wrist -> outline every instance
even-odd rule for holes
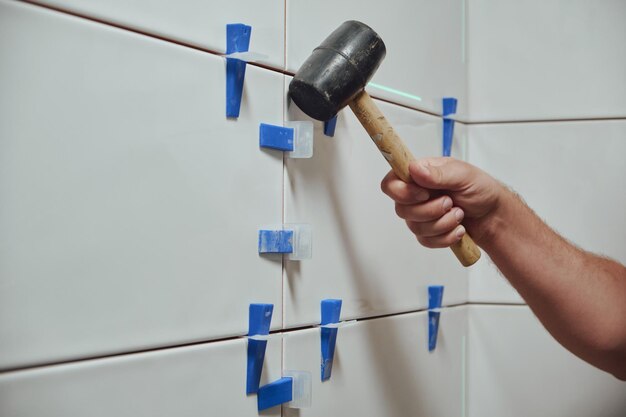
[[[493,247],[498,245],[497,241],[499,237],[506,233],[506,229],[511,223],[511,217],[515,216],[514,212],[516,203],[519,199],[516,195],[502,183],[497,182],[495,186],[496,188],[495,193],[496,197],[492,209],[478,221],[475,227],[478,230],[472,235],[477,244],[488,252]]]

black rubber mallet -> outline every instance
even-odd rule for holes
[[[312,118],[323,121],[331,119],[345,106],[349,105],[397,176],[406,182],[410,182],[409,163],[415,159],[407,147],[364,89],[386,55],[386,48],[381,38],[369,26],[357,21],[347,21],[329,35],[302,65],[289,85],[289,94],[298,107]],[[465,234],[460,241],[450,247],[463,266],[470,266],[480,258],[481,252],[469,235]]]

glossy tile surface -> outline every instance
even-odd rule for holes
[[[314,329],[290,333],[284,340],[284,368],[292,370],[303,370],[311,372],[313,379],[311,408],[296,410],[284,408],[284,416],[374,416],[462,416],[465,403],[465,337],[467,330],[466,307],[444,308],[441,313],[440,330],[437,348],[432,352],[428,352],[428,316],[425,312],[361,321],[356,324],[339,328],[332,375],[328,381],[320,382],[320,329]]]
[[[626,411],[626,385],[612,376],[585,363],[567,351],[554,340],[525,306],[471,306],[469,310],[469,404],[468,417],[491,416],[584,417],[588,416],[611,417],[623,416]]]
[[[258,123],[282,124],[283,75],[252,67],[248,68],[241,116],[238,121],[224,118],[224,60],[215,56],[17,2],[1,2],[0,7],[0,54],[3,65],[0,90],[0,243],[0,369],[209,339],[247,333],[249,302],[275,303],[274,329],[281,324],[281,262],[257,255],[257,228],[263,224],[281,223],[282,157],[258,150]]]
[[[254,0],[240,0],[223,2],[218,5],[214,2],[199,0],[186,0],[173,2],[166,0],[142,0],[138,1],[110,0],[40,0],[39,3],[75,13],[167,39],[188,44],[219,53],[226,53],[226,25],[232,23],[242,23],[252,26],[250,50],[263,55],[259,62],[278,68],[284,68],[284,2],[279,0],[259,2]]]
[[[310,223],[313,231],[313,259],[285,263],[285,325],[289,327],[318,323],[320,319],[320,301],[325,298],[343,298],[342,319],[365,317],[422,309],[427,306],[427,285],[445,285],[444,305],[464,303],[467,295],[467,270],[461,266],[450,250],[432,250],[421,247],[404,222],[396,215],[392,200],[381,192],[380,183],[390,169],[386,162],[354,115],[347,109],[340,113],[334,138],[324,136],[321,123],[316,123],[314,156],[310,159],[286,159],[285,204],[286,223]],[[441,155],[442,119],[387,103],[376,101],[382,111],[416,156]],[[458,123],[453,153],[462,157],[464,140],[464,126]],[[288,118],[294,120],[306,118],[294,105],[290,105]]]
[[[473,126],[469,127],[469,139],[468,150],[469,160],[506,184],[522,196],[529,206],[556,231],[584,249],[625,262],[626,233],[618,232],[626,230],[626,193],[626,167],[623,156],[626,152],[626,121],[595,121],[589,122],[528,123]],[[470,283],[469,300],[475,302],[522,302],[519,297],[488,260],[484,259],[470,270]]]
[[[623,44],[626,37],[626,2],[615,0],[586,1],[580,0],[565,2],[550,0],[515,1],[511,0],[468,0],[468,96],[471,121],[577,119],[575,118],[626,117],[626,49]]]
[[[0,374],[0,414],[4,416],[37,417],[108,417],[112,416],[127,417],[189,416],[214,415],[258,416],[256,395],[246,396],[245,391],[246,365],[246,339],[220,342],[74,363],[10,373]],[[262,377],[263,384],[280,377],[280,340],[268,342]],[[272,409],[260,415],[280,416],[280,410]]]
[[[399,0],[391,2],[384,2],[351,0],[338,2],[327,0],[313,2],[289,0],[287,4],[286,37],[287,61],[286,66],[289,71],[295,72],[316,47],[345,20],[358,20],[372,27],[386,43],[387,55],[371,81],[383,88],[371,87],[367,89],[375,96],[430,112],[441,114],[441,98],[450,96],[459,98],[459,114],[466,113],[467,99],[466,95],[465,2],[458,0],[429,1],[425,0]]]

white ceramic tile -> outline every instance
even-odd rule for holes
[[[547,332],[526,306],[472,306],[468,308],[469,314],[469,358],[468,363],[469,393],[468,397],[469,417],[489,416],[584,417],[590,416],[607,417],[623,416],[626,411],[626,384],[580,360],[557,343]]]
[[[240,0],[218,3],[200,0],[186,0],[173,2],[166,0],[147,0],[139,1],[109,0],[38,0],[39,3],[44,4],[146,33],[221,53],[225,53],[226,45],[226,25],[230,23],[242,23],[252,26],[250,50],[265,56],[259,62],[278,68],[284,68],[284,0],[272,0],[261,2],[253,0]]]
[[[314,153],[312,159],[286,159],[285,204],[286,223],[310,223],[313,231],[313,259],[297,262],[286,262],[285,267],[285,322],[287,327],[318,323],[320,319],[320,300],[327,298],[343,298],[342,318],[365,317],[419,309],[427,307],[427,286],[434,284],[445,285],[444,305],[466,302],[467,273],[449,249],[432,250],[421,247],[404,222],[396,216],[392,200],[381,192],[380,183],[390,169],[386,162],[354,115],[347,109],[340,113],[334,138],[323,136],[322,123],[316,123]],[[379,101],[380,108],[417,157],[441,155],[442,120],[436,117]],[[463,147],[463,125],[457,123],[457,138],[452,153],[461,156]],[[295,105],[290,105],[288,117],[293,120],[305,117]]]
[[[32,364],[247,333],[248,303],[255,302],[275,303],[274,328],[281,326],[281,263],[257,256],[257,228],[264,223],[281,223],[282,157],[258,150],[258,122],[283,123],[283,75],[252,67],[248,69],[241,116],[238,121],[224,119],[225,64],[222,58],[17,2],[0,2],[0,56],[4,66],[0,78],[0,337],[0,369]]]
[[[468,88],[470,121],[561,119],[601,117],[626,117],[626,49],[623,44],[626,37],[626,2],[619,0],[603,0],[590,2],[585,0],[563,1],[468,0]]]
[[[401,0],[389,2],[355,0],[343,1],[305,1],[289,0],[287,4],[287,26],[286,31],[287,69],[295,72],[316,47],[337,27],[346,20],[358,20],[370,26],[383,38],[388,54],[371,81],[401,93],[372,88],[367,89],[375,96],[441,115],[441,98],[451,96],[459,99],[458,113],[463,114],[466,110],[465,25],[465,0],[442,0],[438,1],[418,0]]]
[[[626,121],[614,121],[498,124],[471,126],[469,130],[469,161],[482,168],[511,187],[522,196],[531,208],[555,230],[584,249],[626,262],[626,236],[623,232],[626,228],[626,193],[626,167],[623,156],[626,152]],[[470,270],[470,301],[505,302],[521,302],[520,298],[497,272],[486,258]]]
[[[217,416],[258,416],[256,395],[246,396],[246,342],[243,338],[237,340],[205,344],[68,364],[23,371],[0,374],[0,415],[14,417],[104,417],[117,416],[121,417],[196,416],[206,415]],[[280,377],[281,355],[280,339],[268,343],[261,382],[265,384]],[[265,415],[280,416],[280,409],[272,409],[260,414]]]
[[[462,416],[466,401],[465,370],[465,337],[467,330],[467,320],[466,306],[442,309],[437,349],[432,352],[428,352],[428,318],[426,312],[422,312],[363,321],[339,329],[332,375],[328,381],[320,382],[320,329],[314,329],[290,333],[284,340],[284,369],[303,370],[312,372],[312,408],[296,410],[284,408],[285,416],[361,416],[365,417],[426,416]]]

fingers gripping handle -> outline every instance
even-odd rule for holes
[[[399,178],[406,182],[412,182],[409,172],[409,162],[416,160],[401,138],[397,135],[392,127],[377,107],[367,92],[361,91],[350,104],[352,110],[394,171]],[[480,250],[467,233],[459,241],[450,247],[463,266],[471,266],[480,258],[481,254]]]

